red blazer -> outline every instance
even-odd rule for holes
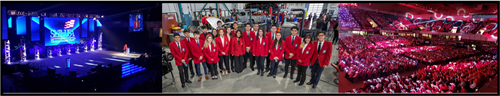
[[[181,49],[179,49],[179,48],[175,41],[173,42],[172,42],[169,44],[170,48],[170,50],[172,54],[173,55],[175,60],[175,64],[178,66],[182,65],[182,62],[181,62],[183,58],[185,61],[188,61],[188,51],[187,47],[188,48],[185,44],[181,43],[180,42],[181,46]]]
[[[218,50],[219,50],[218,52],[218,56],[227,56],[229,55],[229,51],[230,45],[229,37],[225,36],[224,38],[224,42],[223,44],[220,36],[218,37],[216,37],[216,42],[215,40]],[[227,55],[222,55],[222,52],[225,52],[226,54]]]
[[[185,39],[182,39],[181,42],[182,43],[187,46],[185,47],[187,48],[191,48],[189,47],[190,45],[191,44],[187,41],[186,37]],[[188,59],[191,59],[192,61],[193,56],[192,55],[189,51],[185,51],[188,52]],[[190,41],[194,41],[195,39],[192,37],[190,37]],[[187,59],[186,61],[188,61]]]
[[[269,43],[272,43],[275,38],[272,38],[272,36],[271,32],[267,32],[266,34],[266,38],[267,38]],[[273,44],[268,44],[267,47],[269,49],[271,49],[271,45]],[[276,33],[275,34],[276,36]],[[267,50],[266,49],[266,51],[267,51]]]
[[[314,52],[314,53],[311,64],[315,64],[317,58],[319,62],[321,68],[328,66],[329,61],[330,63],[331,56],[333,52],[332,51],[332,42],[324,40],[323,45],[322,44],[321,49],[319,53],[318,52],[318,48],[314,48],[317,50],[315,51]],[[314,41],[313,44],[317,47],[319,42],[320,41]]]
[[[206,38],[207,35],[209,35],[208,31],[205,35],[205,33],[200,33],[200,35],[199,39],[203,41],[204,42]]]
[[[267,56],[268,54],[267,49],[268,51],[268,47],[266,47],[270,44],[271,44],[273,43],[268,43],[267,39],[266,38],[262,38],[262,43],[260,42],[258,36],[255,40],[255,42],[253,42],[252,47],[253,49],[251,50],[253,55],[256,56]]]
[[[253,52],[252,51],[252,49],[255,47],[252,47],[253,41],[255,41],[256,38],[255,33],[254,31],[250,31],[250,35],[246,35],[248,34],[246,32],[248,31],[244,31],[243,33],[242,31],[242,37],[245,42],[246,46],[244,47],[251,47],[251,49],[246,51]],[[246,50],[246,48],[244,49]]]
[[[140,28],[140,24],[139,21],[135,21],[134,24],[133,28],[136,29]]]
[[[232,37],[236,37],[236,33],[235,35],[236,30],[234,28],[231,33]],[[242,33],[243,33],[243,32],[242,31]]]
[[[299,50],[297,50],[299,54],[297,54],[297,65],[305,66],[309,66],[310,62],[311,59],[314,53],[316,46],[313,46],[315,45],[311,43],[306,46],[303,46],[307,48],[302,52],[302,48],[299,48]],[[299,62],[300,59],[303,62]]]
[[[289,56],[289,53],[293,53],[294,55],[291,59],[295,59],[294,60],[298,59],[298,55],[301,51],[297,51],[298,50],[302,50],[298,47],[300,47],[302,38],[297,35],[296,36],[294,39],[295,39],[292,45],[292,36],[289,36],[285,38],[285,43],[286,41],[285,46],[286,46],[285,49],[285,59],[290,59]],[[296,52],[300,52],[298,53]]]
[[[271,60],[275,60],[274,57],[278,57],[278,61],[279,61],[283,60],[283,56],[285,48],[284,43],[285,45],[285,41],[281,40],[282,42],[282,44],[279,44],[277,49],[276,47],[277,46],[272,43],[269,44],[272,45],[271,49],[269,49],[270,51],[271,56],[270,57]]]
[[[206,58],[203,53],[203,49],[204,41],[200,40],[199,41],[199,47],[197,44],[195,40],[193,40],[192,42],[191,40],[189,47],[190,45],[190,52],[192,56],[192,58],[194,62],[194,63],[198,63],[205,62],[205,58]],[[202,56],[203,56],[203,59],[201,60],[198,59]]]
[[[233,56],[238,56],[243,55],[245,51],[245,47],[243,46],[246,46],[243,40],[241,38],[240,40],[240,44],[238,44],[238,41],[236,37],[232,38],[230,46],[232,47],[230,47],[231,49],[231,54],[235,55]]]
[[[209,44],[210,47],[211,45],[211,49],[207,47],[206,48],[205,47],[203,51],[204,55],[204,58],[206,58],[206,62],[209,64],[211,64],[219,62],[218,54],[216,53],[219,53],[219,48],[218,48],[214,45],[213,44]]]

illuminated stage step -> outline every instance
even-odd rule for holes
[[[121,77],[123,78],[131,75],[145,70],[145,68],[141,66],[140,66],[133,64],[128,63],[120,65],[122,66],[122,70],[121,68],[122,72],[121,71],[122,75]]]

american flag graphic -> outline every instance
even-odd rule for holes
[[[65,23],[65,28],[64,26],[65,29],[69,28],[74,27],[74,24],[75,20],[71,20],[66,22]]]

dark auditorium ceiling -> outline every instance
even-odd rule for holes
[[[468,11],[467,12],[467,13],[484,14],[493,14],[492,12],[499,9],[497,3],[415,3],[424,6],[428,6],[428,8],[430,8],[435,9],[439,11],[439,13],[450,14],[456,15],[459,8],[463,8]],[[426,11],[430,9],[421,9],[407,6],[399,4],[400,3],[370,3],[372,4],[366,3],[358,3],[358,8],[363,9],[380,10],[392,12],[395,12],[399,14],[403,14],[407,12],[410,12],[420,14],[430,14],[432,13]],[[481,10],[474,9],[479,5],[483,4],[482,8],[480,8]],[[409,3],[404,3],[407,4]]]
[[[156,6],[156,4],[154,3],[2,3],[2,6],[6,6],[7,10],[11,10],[26,11],[24,12],[31,11],[38,11],[50,13],[66,13],[85,14],[97,14],[108,15],[120,13],[130,11],[136,9],[146,8],[149,7]]]

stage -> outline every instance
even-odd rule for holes
[[[38,60],[28,60],[25,62],[11,62],[11,66],[13,64],[20,64],[39,63],[43,62],[42,66],[40,68],[46,72],[45,68],[51,68],[55,69],[55,73],[63,75],[68,76],[70,71],[76,71],[77,77],[80,77],[91,71],[91,69],[100,64],[105,66],[109,64],[113,64],[111,65],[114,66],[125,64],[129,62],[131,58],[137,58],[142,54],[133,53],[129,53],[131,54],[125,56],[123,52],[112,51],[96,50],[97,51],[92,51],[76,53],[71,53],[71,55],[64,53],[60,56],[54,56],[50,58],[42,58]],[[70,58],[70,68],[66,68],[67,64],[65,59]],[[45,74],[41,74],[42,76],[47,75]],[[38,77],[38,73],[37,75],[34,77]],[[45,72],[40,72],[43,73],[47,73]]]

